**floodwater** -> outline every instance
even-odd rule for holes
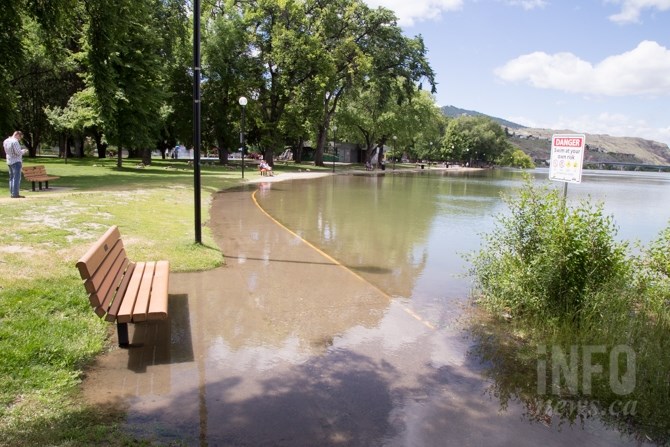
[[[455,174],[436,171],[412,175],[340,175],[318,179],[268,183],[216,195],[209,224],[228,262],[225,267],[206,272],[171,275],[169,320],[131,326],[131,350],[116,349],[100,358],[86,379],[85,394],[93,404],[115,404],[126,410],[125,430],[144,440],[206,446],[430,446],[639,445],[636,441],[594,418],[573,426],[557,418],[536,422],[526,418],[527,409],[513,399],[502,404],[496,397],[494,381],[482,372],[487,367],[472,350],[475,340],[463,316],[468,308],[469,282],[463,255],[478,248],[481,233],[493,228],[495,215],[505,211],[499,194],[511,194],[522,185],[522,174],[510,170]],[[569,201],[588,196],[605,202],[605,212],[614,214],[622,238],[650,241],[670,220],[670,176],[659,174],[585,174],[582,184],[568,186]],[[546,172],[534,173],[539,182],[546,179]]]

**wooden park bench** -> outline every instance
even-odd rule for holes
[[[32,191],[35,191],[35,183],[37,182],[39,185],[39,190],[42,190],[42,182],[46,183],[45,184],[45,189],[49,189],[49,181],[59,179],[60,177],[48,175],[44,165],[38,165],[34,166],[26,166],[22,167],[22,173],[24,178],[32,183]]]
[[[109,322],[116,322],[120,347],[129,347],[128,323],[137,323],[154,320],[162,320],[167,318],[168,308],[169,261],[131,262],[127,257],[118,227],[113,225],[79,260],[76,264],[95,313]]]

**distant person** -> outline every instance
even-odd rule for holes
[[[171,157],[174,159],[178,159],[179,147],[179,145],[177,145],[173,148]]]
[[[259,164],[259,169],[260,167],[261,172],[265,171],[267,175],[272,176],[274,175],[272,169],[272,168],[265,160],[261,160]]]
[[[22,159],[27,150],[21,148],[20,141],[23,137],[23,133],[20,131],[15,131],[12,136],[4,140],[3,145],[6,155],[6,159],[9,170],[9,186],[11,198],[25,198],[19,194],[20,189],[22,166]]]

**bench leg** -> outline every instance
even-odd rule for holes
[[[45,183],[45,189],[49,189],[49,184],[47,180]]]
[[[32,186],[32,191],[35,192],[35,182],[33,181],[31,182]]]
[[[130,345],[129,341],[128,328],[128,323],[117,323],[117,333],[118,335],[119,347],[126,348]]]

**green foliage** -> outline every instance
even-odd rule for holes
[[[100,114],[106,126],[107,138],[110,143],[129,148],[153,147],[159,136],[159,112],[165,96],[162,82],[163,61],[161,53],[164,45],[159,14],[161,2],[114,0],[111,5],[105,2],[88,2],[87,6],[90,22],[87,31],[87,60],[100,107]]]
[[[494,163],[509,146],[504,131],[499,124],[487,117],[481,116],[462,116],[449,121],[442,145],[445,158],[467,162],[471,160]]]
[[[525,169],[532,169],[536,167],[531,157],[526,154],[522,150],[509,146],[503,152],[498,162],[499,165],[503,166],[507,166]]]
[[[627,244],[615,241],[614,237],[616,230],[611,216],[603,215],[602,206],[593,206],[586,201],[575,208],[567,208],[556,190],[535,187],[528,181],[516,198],[504,198],[511,212],[498,218],[498,227],[491,233],[485,236],[483,249],[473,260],[473,267],[477,288],[482,297],[481,302],[490,310],[510,312],[513,316],[521,315],[540,320],[575,321],[593,295],[606,290],[612,281],[630,273],[626,258]]]

